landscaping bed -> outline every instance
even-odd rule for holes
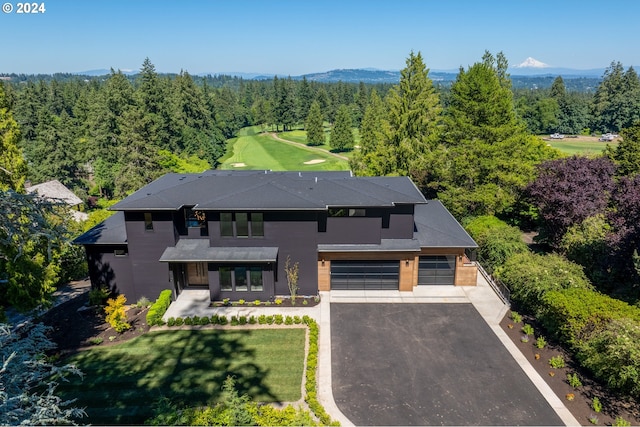
[[[547,344],[542,348],[536,347],[536,340],[543,330],[531,316],[522,316],[522,322],[518,323],[514,322],[508,312],[501,323],[501,327],[535,369],[578,421],[583,425],[616,425],[616,421],[624,420],[633,425],[640,425],[640,404],[636,400],[614,394],[593,379],[590,373],[580,368],[571,355],[556,343],[547,338]],[[549,361],[552,357],[562,356],[566,366],[562,368],[551,368]],[[536,332],[528,338],[528,342],[523,342],[524,333],[522,329],[524,324],[530,324]],[[575,388],[570,385],[568,379],[567,374],[577,374],[582,384]],[[594,410],[593,403],[594,397],[600,401],[602,408],[599,413]]]

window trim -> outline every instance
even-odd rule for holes
[[[237,238],[241,239],[254,238],[263,238],[265,233],[264,222],[264,214],[261,212],[220,212],[219,216],[220,230],[220,238]],[[244,233],[239,234],[239,228]],[[242,216],[239,222],[238,220],[238,216]],[[247,219],[242,219],[243,215]],[[245,229],[247,234],[244,234]]]
[[[263,292],[265,288],[264,275],[264,270],[262,266],[250,265],[225,265],[218,267],[218,277],[220,289],[223,292],[238,292],[242,294],[249,292]],[[239,269],[244,269],[244,276],[245,284],[244,289],[237,289],[236,280]],[[254,274],[259,271],[260,277],[260,284],[259,289],[255,289],[252,285],[252,271]],[[231,288],[223,287],[222,274],[228,274],[231,282]]]

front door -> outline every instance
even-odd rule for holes
[[[187,286],[204,287],[208,287],[209,283],[208,271],[208,267],[207,263],[188,263],[187,266]]]

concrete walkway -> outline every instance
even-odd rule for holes
[[[332,388],[330,304],[353,303],[471,303],[476,309],[535,386],[566,425],[579,426],[580,424],[517,348],[501,328],[499,324],[508,309],[482,276],[478,274],[478,285],[473,287],[429,286],[417,286],[413,292],[387,291],[340,291],[320,292],[321,303],[314,307],[299,306],[295,307],[282,307],[274,305],[268,307],[244,306],[220,307],[210,307],[209,290],[184,290],[175,302],[171,304],[163,318],[173,317],[224,315],[271,315],[275,314],[309,316],[315,319],[320,327],[318,373],[318,399],[332,418],[345,426],[355,425],[338,409],[333,397]]]

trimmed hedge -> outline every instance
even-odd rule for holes
[[[549,291],[542,297],[539,312],[539,319],[545,328],[554,334],[556,338],[570,346],[574,349],[578,349],[593,337],[603,331],[613,320],[629,319],[640,323],[640,309],[625,302],[594,291],[590,291],[582,289],[572,288],[556,291]]]
[[[516,227],[510,226],[505,222],[493,216],[488,215],[474,218],[467,222],[465,226],[466,229],[479,246],[478,253],[484,263],[493,269],[503,264],[513,255],[528,252],[528,247],[521,237],[521,231]]]
[[[557,254],[540,255],[528,252],[514,255],[507,260],[504,265],[495,271],[495,275],[510,289],[512,300],[520,305],[527,311],[539,316],[542,299],[546,292],[571,288],[586,290],[593,290],[594,288],[583,272],[582,267]]]
[[[164,324],[162,317],[165,313],[171,304],[172,292],[171,290],[163,290],[160,294],[158,298],[150,308],[146,316],[147,323],[149,326],[160,325]]]

